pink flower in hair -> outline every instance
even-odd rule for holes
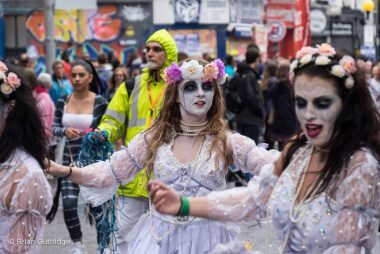
[[[225,66],[223,62],[224,61],[219,60],[221,59],[217,59],[213,61],[212,62],[213,64],[214,62],[218,69],[218,74],[217,79],[219,79],[223,77],[224,77],[225,73]]]
[[[203,80],[204,82],[208,82],[214,80],[216,80],[218,76],[218,69],[217,65],[213,62],[208,64],[204,67],[204,71]]]
[[[176,63],[172,63],[171,66],[167,67],[164,71],[164,79],[167,83],[171,85],[176,83],[180,81],[182,78],[182,73],[179,67]]]
[[[309,46],[305,47],[304,47],[299,50],[296,54],[296,58],[299,59],[306,55],[312,55],[316,53],[317,53],[317,49]]]
[[[6,65],[1,61],[0,62],[0,70],[1,72],[5,72],[9,70],[8,69]]]
[[[334,48],[330,45],[326,43],[324,43],[320,45],[317,45],[317,50],[320,55],[328,56],[332,56],[336,54],[336,52]]]
[[[357,69],[356,70],[355,60],[350,56],[346,55],[339,61],[340,65],[344,68],[347,74],[351,74],[355,73]]]
[[[7,83],[14,87],[14,89],[16,89],[21,85],[21,81],[20,80],[16,74],[12,72],[10,72],[7,77],[6,80]]]

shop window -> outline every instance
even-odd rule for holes
[[[25,51],[25,49],[27,45],[27,41],[26,20],[26,16],[19,16],[13,15],[15,16],[6,16],[4,17],[5,25],[5,45],[6,55],[10,55],[17,54],[22,51]]]

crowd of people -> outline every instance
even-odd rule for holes
[[[133,52],[124,67],[113,57],[100,53],[96,59],[83,58],[70,61],[66,54],[52,64],[53,73],[34,74],[24,53],[16,65],[0,62],[1,91],[0,96],[0,167],[1,181],[0,224],[6,238],[0,240],[0,253],[38,253],[38,245],[15,244],[17,239],[37,240],[43,236],[44,220],[51,222],[58,210],[58,201],[62,198],[64,220],[72,242],[70,253],[86,253],[78,213],[78,194],[95,208],[117,195],[117,230],[108,251],[118,253],[313,253],[380,253],[380,245],[378,236],[380,211],[380,67],[339,52],[327,44],[302,48],[293,59],[273,59],[261,63],[259,48],[254,44],[248,44],[244,60],[237,63],[231,55],[224,61],[207,56],[197,57],[178,52],[174,38],[163,28],[149,36],[142,58]],[[105,131],[116,152],[108,159],[82,168],[76,167],[83,136],[90,131]],[[252,238],[253,252],[238,240],[237,233],[223,221],[230,221],[254,224],[255,234],[264,235],[264,242]],[[228,189],[227,182],[235,169],[240,170],[244,187]],[[46,178],[56,175],[57,187],[55,197]]]

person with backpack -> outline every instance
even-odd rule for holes
[[[173,62],[177,62],[177,48],[174,40],[167,30],[161,29],[152,34],[148,39],[146,43],[146,49],[147,67],[143,69],[142,74],[128,80],[121,84],[110,102],[98,128],[107,132],[110,142],[113,143],[120,138],[124,136],[126,145],[138,134],[151,126],[159,111],[167,85],[163,78],[164,76],[163,70]],[[148,208],[147,175],[145,170],[142,170],[133,181],[119,187],[118,192],[118,206],[117,213],[119,230],[116,233],[117,253],[127,253],[127,241],[126,236],[132,229],[140,217]]]
[[[252,139],[258,144],[260,134],[264,124],[265,113],[264,106],[264,101],[258,81],[260,77],[258,73],[255,69],[259,59],[259,51],[255,48],[249,48],[246,53],[246,61],[237,65],[237,72],[228,85],[233,92],[228,96],[226,96],[226,100],[227,108],[236,114],[237,129],[239,133]],[[228,102],[234,100],[234,103]],[[230,106],[234,104],[233,108]]]

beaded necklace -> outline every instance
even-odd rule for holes
[[[293,168],[293,165],[298,161],[300,156],[306,154],[307,158],[304,161],[302,165],[303,170],[301,172],[299,178],[299,184],[294,184],[291,193],[295,193],[292,202],[292,206],[289,212],[289,217],[292,223],[296,223],[301,219],[305,212],[306,206],[305,204],[312,199],[320,188],[322,182],[319,177],[309,186],[303,199],[297,204],[297,199],[303,186],[306,174],[310,164],[312,154],[314,149],[311,145],[307,145],[294,159],[287,168]],[[271,253],[270,249],[272,246],[270,243],[270,226],[272,221],[271,210],[273,206],[274,198],[273,192],[278,188],[278,184],[281,182],[280,179],[283,173],[278,180],[274,187],[268,203],[267,212],[267,216],[264,222],[267,223],[267,230],[265,238],[267,250],[266,253]],[[283,253],[286,247],[290,233],[290,229],[289,229],[284,240],[279,249],[279,253]]]
[[[152,211],[153,207],[152,206],[151,200],[149,197],[149,212],[151,224],[150,227],[150,231],[152,236],[155,240],[160,241],[164,239],[170,235],[173,231],[176,225],[185,225],[189,224],[194,221],[194,217],[190,218],[190,220],[188,216],[175,216],[173,220],[172,221],[166,220],[165,221],[171,224],[169,229],[166,233],[161,236],[156,235],[154,232],[153,214]],[[205,140],[205,138],[204,138],[197,154],[197,157],[193,166],[191,166],[192,169],[189,176],[188,177],[185,181],[185,185],[184,188],[180,194],[181,195],[187,194],[186,193],[190,180],[192,177],[194,172],[197,167],[199,162],[200,154],[202,151]]]
[[[206,133],[202,132],[206,129],[208,122],[208,121],[198,124],[190,124],[184,123],[181,119],[180,123],[180,127],[182,131],[181,133],[177,133],[177,135],[182,136],[198,136]],[[189,128],[189,127],[193,127],[194,129]]]
[[[180,119],[180,123],[185,126],[192,127],[199,127],[204,126],[208,124],[208,120],[205,121],[205,122],[198,124],[188,124],[184,122],[181,120]]]

